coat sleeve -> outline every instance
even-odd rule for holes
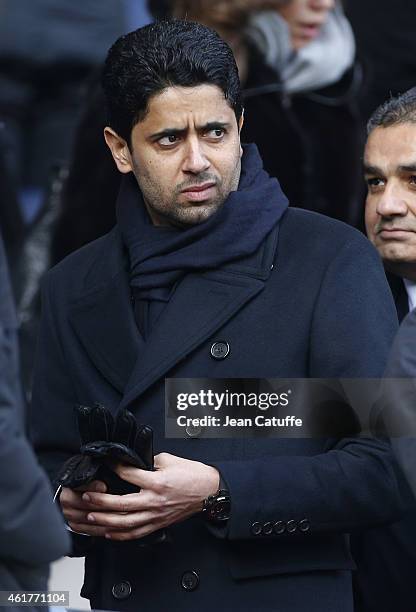
[[[42,316],[35,363],[34,381],[30,419],[30,432],[36,453],[49,478],[53,481],[59,469],[65,461],[79,449],[79,443],[74,408],[77,400],[61,344],[57,332],[57,328],[51,307],[49,293],[51,289],[52,275],[47,273],[42,288]],[[72,543],[72,556],[82,556],[92,546],[94,538],[71,533]]]
[[[74,389],[58,334],[56,324],[50,302],[49,293],[51,289],[52,275],[47,275],[42,287],[42,314],[36,354],[32,400],[30,415],[30,432],[38,458],[52,481],[58,469],[66,459],[79,449],[79,443],[74,410],[77,400]],[[57,414],[59,414],[59,430],[57,431]]]
[[[393,459],[389,445],[381,440],[357,437],[339,440],[327,445],[327,451],[313,456],[278,456],[260,458],[255,460],[227,461],[215,463],[231,492],[231,517],[222,535],[231,539],[258,538],[253,532],[252,525],[293,521],[297,534],[328,532],[346,533],[394,520],[400,517],[402,502]],[[358,235],[344,245],[328,266],[315,305],[310,338],[310,377],[367,378],[381,376],[397,326],[397,318],[385,276],[377,255],[368,241]],[[268,538],[290,537],[286,530],[280,535],[273,532]]]

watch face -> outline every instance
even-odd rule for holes
[[[211,515],[213,520],[227,520],[230,515],[230,501],[229,497],[222,497],[218,498],[212,508]]]

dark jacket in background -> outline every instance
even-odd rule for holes
[[[410,612],[414,607],[414,578],[416,574],[416,500],[406,480],[406,475],[415,488],[416,446],[416,439],[396,436],[414,436],[416,429],[416,387],[414,381],[416,374],[416,341],[415,310],[404,319],[395,340],[389,358],[385,376],[392,379],[410,378],[402,381],[395,380],[386,387],[383,396],[383,405],[374,406],[373,413],[374,423],[386,436],[391,437],[391,443],[399,464],[398,473],[405,502],[404,516],[400,521],[381,528],[371,529],[363,532],[360,538],[352,538],[353,552],[357,558],[361,559],[361,566],[356,575],[356,612]],[[400,323],[409,311],[408,295],[402,278],[388,272],[387,276],[395,302]]]
[[[0,467],[0,590],[47,590],[48,566],[50,562],[66,554],[69,549],[69,539],[60,514],[52,502],[52,493],[46,477],[38,465],[36,458],[24,434],[24,406],[20,384],[16,332],[16,321],[8,279],[3,248],[0,237]]]
[[[365,88],[361,92],[360,101],[365,119],[369,118],[376,108],[391,96],[395,96],[406,91],[416,85],[416,52],[415,19],[416,15],[415,4],[410,0],[346,0],[345,5],[345,10],[353,28],[359,55],[365,64],[366,80]]]
[[[315,211],[346,222],[361,229],[362,225],[362,210],[363,188],[361,160],[364,141],[364,128],[358,113],[357,94],[361,79],[359,66],[355,66],[336,84],[317,91],[288,95],[283,92],[283,88],[275,71],[266,65],[260,54],[254,47],[250,47],[248,77],[244,87],[245,122],[242,133],[242,142],[256,142],[263,160],[265,169],[273,176],[277,177],[291,205]]]
[[[73,134],[85,96],[85,85],[89,76],[100,67],[110,46],[125,30],[124,0],[84,0],[80,3],[69,0],[1,0],[0,5],[0,119],[3,123],[7,146],[6,160],[9,168],[20,187],[34,186],[43,190],[48,185],[51,173],[56,164],[68,161],[73,141]]]

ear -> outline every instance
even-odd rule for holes
[[[238,125],[239,134],[241,134],[241,132],[244,122],[244,108],[243,110],[239,120]],[[243,150],[241,144],[240,145],[240,158],[241,158],[243,154]]]
[[[118,169],[122,174],[132,171],[132,164],[131,155],[126,141],[121,137],[111,128],[107,126],[104,129],[104,136],[106,143],[109,148]]]
[[[239,132],[241,132],[244,122],[244,109],[243,107],[242,113],[239,120],[238,125]]]

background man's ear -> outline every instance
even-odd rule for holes
[[[243,108],[238,124],[238,128],[240,133],[244,123],[244,110]]]
[[[132,165],[130,152],[126,141],[121,137],[111,128],[107,126],[104,129],[104,136],[106,143],[109,148],[118,169],[122,174],[132,171]]]

